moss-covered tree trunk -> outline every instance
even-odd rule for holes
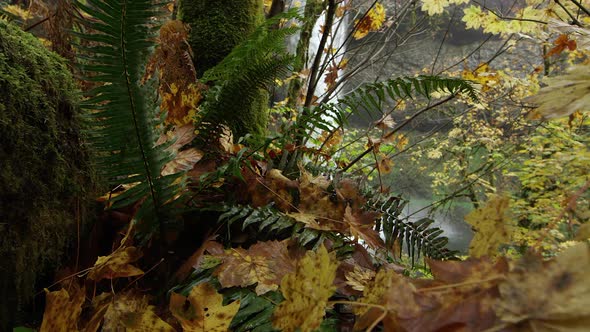
[[[189,41],[194,54],[194,62],[197,76],[201,77],[206,71],[216,65],[228,55],[232,49],[248,37],[264,19],[264,11],[263,0],[181,0],[177,16],[191,27]],[[232,129],[237,136],[242,136],[249,133],[259,135],[264,133],[268,120],[267,108],[268,110],[269,92],[261,89],[258,97],[251,100],[244,100],[244,104],[240,106],[241,112],[235,115],[236,124]]]
[[[62,58],[46,49],[36,38],[16,27],[0,20],[0,300],[0,331],[12,330],[13,325],[32,318],[28,310],[35,293],[49,284],[38,282],[44,280],[51,283],[55,271],[63,260],[65,251],[75,243],[78,227],[84,227],[86,192],[93,188],[85,151],[81,142],[80,129],[75,105],[78,97],[76,86]]]

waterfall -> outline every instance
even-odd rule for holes
[[[345,51],[345,42],[349,31],[348,20],[349,14],[344,14],[343,16],[334,20],[332,27],[332,32],[327,41],[325,49],[331,48],[337,50],[337,54],[329,57],[330,63],[326,64],[326,53],[323,53],[321,62],[323,71],[322,75],[319,79],[314,92],[317,97],[321,99],[325,96],[328,87],[325,82],[328,72],[326,69],[335,64],[339,64],[342,59]],[[321,28],[325,25],[326,15],[325,10],[317,20],[313,29],[308,52],[308,59],[307,68],[311,67],[313,61],[316,55],[322,36]],[[287,8],[299,7],[302,15],[306,4],[306,0],[287,0]],[[298,34],[288,40],[288,47],[289,51],[294,53],[299,39]],[[335,93],[331,93],[331,100],[337,100],[341,88],[337,88]],[[338,77],[342,76],[342,70],[338,70]]]

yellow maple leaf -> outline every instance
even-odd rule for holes
[[[513,229],[513,223],[509,215],[509,198],[500,196],[493,196],[487,201],[486,205],[473,211],[464,218],[474,228],[475,234],[470,245],[469,254],[474,257],[488,256],[493,257],[498,256],[498,247],[510,240]]]
[[[139,332],[144,331],[152,331],[175,332],[174,328],[160,318],[155,313],[155,306],[148,305],[148,299],[146,296],[131,292],[119,294],[113,295],[104,293],[98,296],[93,303],[95,310],[94,316],[86,327],[86,331],[91,331],[99,325],[100,321],[104,318],[102,325],[102,331],[135,331]]]
[[[140,275],[144,273],[142,270],[130,264],[139,259],[142,255],[141,251],[135,247],[126,247],[122,246],[107,256],[99,256],[95,264],[87,277],[92,280],[99,281],[106,278],[111,279],[125,277],[130,277]]]
[[[374,31],[378,31],[382,26],[385,20],[385,9],[383,5],[377,2],[360,21],[358,20],[355,21],[355,26],[356,28],[353,35],[354,39],[360,39],[368,35],[368,33]]]
[[[462,78],[472,81],[480,85],[483,92],[487,91],[491,88],[499,83],[500,78],[499,74],[495,71],[491,69],[487,63],[481,63],[476,69],[472,70],[467,69],[463,70],[462,74]]]
[[[333,255],[329,254],[323,244],[316,252],[308,251],[304,257],[299,261],[295,272],[287,275],[282,280],[280,289],[286,300],[278,305],[273,315],[273,325],[278,329],[285,331],[293,331],[300,330],[304,332],[316,330],[319,327],[324,316],[328,300],[335,290],[333,283],[338,265]]]
[[[50,292],[46,289],[46,302],[45,311],[43,316],[43,320],[40,331],[42,332],[63,331],[77,331],[78,329],[77,323],[82,309],[82,304],[85,302],[84,289],[77,288],[73,288],[69,292],[64,289],[58,291]]]
[[[240,307],[240,302],[236,301],[224,306],[222,304],[223,296],[217,292],[215,288],[209,283],[201,283],[191,289],[188,298],[182,295],[176,293],[172,293],[169,307],[171,312],[180,323],[184,332],[200,332],[204,331],[213,332],[224,332],[228,331],[231,322]],[[185,306],[187,300],[190,302],[189,307]]]

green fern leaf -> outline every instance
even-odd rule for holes
[[[95,160],[100,174],[112,185],[128,185],[132,187],[113,199],[113,209],[143,201],[134,219],[141,222],[142,230],[148,237],[172,217],[168,208],[182,189],[181,173],[162,177],[161,170],[173,158],[173,154],[166,149],[168,145],[156,145],[157,140],[161,133],[163,118],[157,106],[157,88],[153,80],[141,85],[147,58],[152,47],[156,29],[153,18],[158,16],[158,10],[151,0],[88,0],[84,3],[76,2],[77,7],[93,18],[82,22],[93,33],[79,33],[77,36],[93,45],[82,48],[87,54],[80,57],[81,69],[89,81],[97,82],[98,86],[90,91],[87,100],[82,104],[88,123],[88,140],[95,152]]]

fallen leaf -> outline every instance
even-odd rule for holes
[[[384,248],[385,244],[378,233],[374,228],[376,219],[380,213],[358,210],[354,212],[350,205],[345,208],[344,221],[350,230],[350,234],[355,237],[364,240],[371,248]]]
[[[142,252],[138,249],[134,247],[125,247],[121,246],[108,256],[99,256],[95,264],[89,273],[88,278],[92,280],[99,281],[103,279],[111,279],[125,277],[129,277],[141,275],[144,273],[142,270],[130,264],[136,262],[142,256]]]
[[[285,300],[278,305],[274,311],[272,321],[275,328],[285,331],[311,331],[315,330],[319,327],[324,316],[328,300],[335,290],[333,283],[338,265],[333,254],[329,254],[323,245],[318,248],[317,252],[308,251],[302,259],[298,263],[295,272],[288,274],[282,279],[280,288]]]
[[[228,331],[231,322],[240,307],[240,302],[236,301],[224,306],[222,304],[223,296],[217,292],[211,284],[207,283],[201,283],[191,289],[188,298],[182,295],[175,293],[171,294],[169,307],[171,312],[180,323],[184,331],[189,332],[200,332],[204,331],[217,332],[224,332]],[[187,299],[190,304],[187,307]]]
[[[294,262],[288,251],[288,240],[278,241],[259,242],[246,249],[239,248],[226,250],[222,255],[212,255],[222,260],[222,263],[214,272],[223,288],[234,287],[234,286],[245,287],[257,283],[255,290],[257,295],[261,295],[270,291],[277,290],[283,276],[292,272],[295,268]]]
[[[506,280],[500,287],[501,299],[496,307],[496,312],[503,321],[517,327],[521,331],[587,331],[590,324],[590,248],[588,243],[581,243],[567,249],[555,258],[549,261],[544,261],[540,255],[530,254],[525,255],[516,266],[507,276]]]
[[[43,321],[40,330],[42,332],[65,331],[78,331],[78,320],[82,310],[82,305],[85,300],[85,293],[83,288],[72,287],[69,292],[63,288],[58,291],[50,292],[46,289],[46,300],[45,311],[43,317]]]
[[[174,159],[166,164],[162,170],[160,174],[164,176],[186,171],[192,170],[196,163],[200,161],[204,155],[203,152],[195,148],[191,148],[186,150],[183,150],[177,153]]]
[[[568,69],[567,74],[544,78],[543,81],[548,86],[541,88],[537,94],[524,100],[529,103],[535,104],[537,108],[531,117],[540,116],[549,119],[567,116],[578,111],[587,111],[587,107],[590,103],[590,65],[574,65]]]

